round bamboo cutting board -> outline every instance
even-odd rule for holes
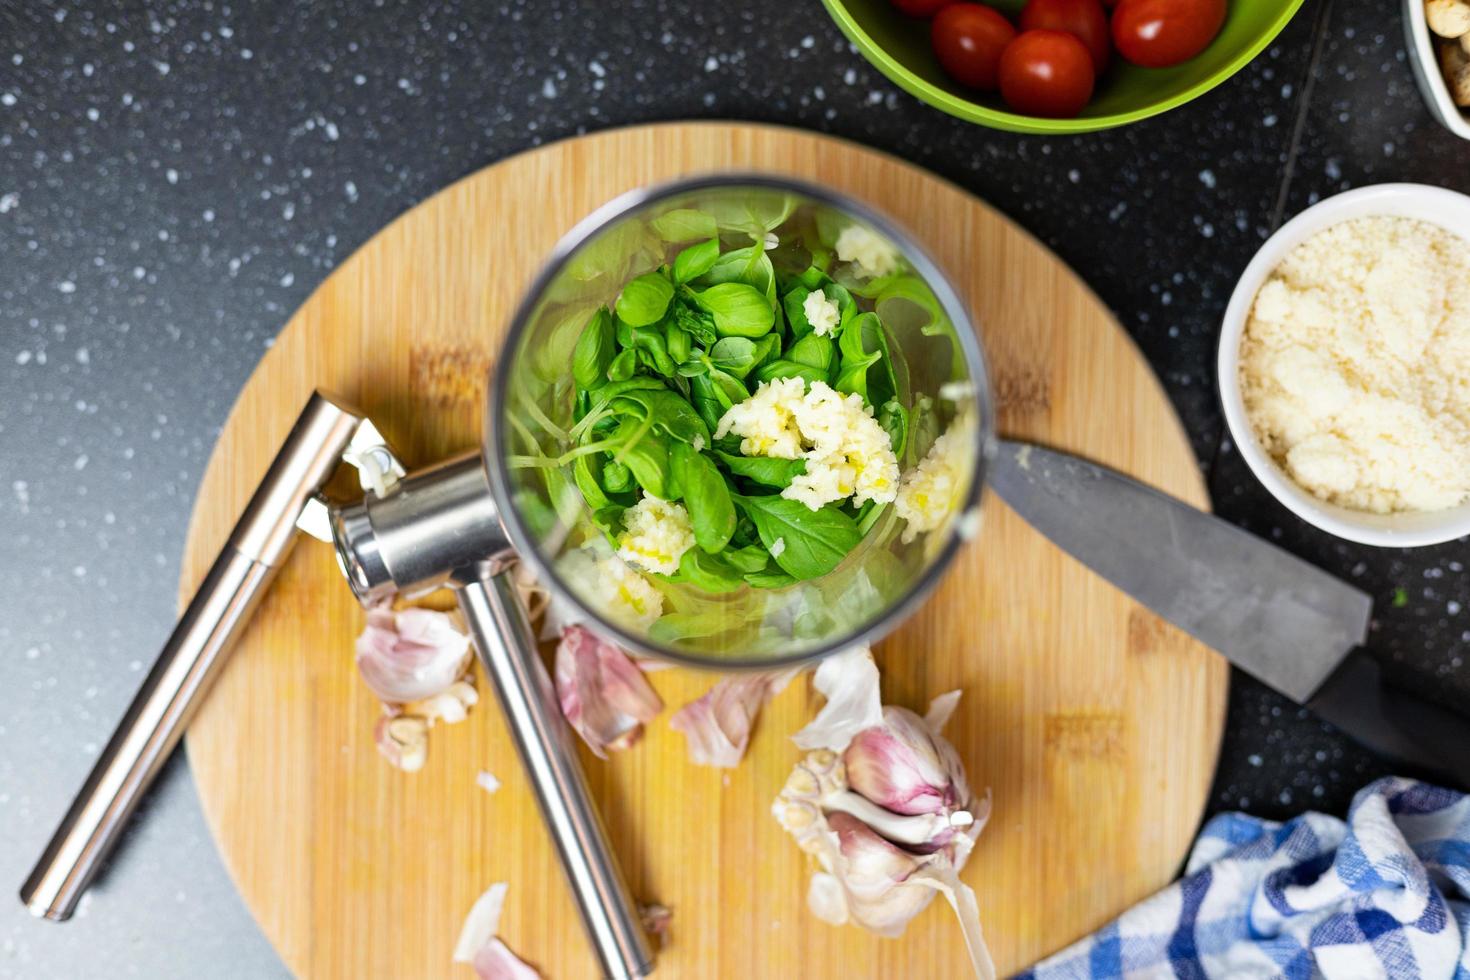
[[[995,373],[1000,431],[1088,455],[1201,506],[1208,499],[1180,424],[1138,351],[1084,284],[1032,238],[978,200],[903,162],[839,140],[761,125],[676,124],[610,131],[520,154],[461,181],[395,221],[336,271],[291,320],[242,393],[206,471],[190,530],[180,594],[191,595],[311,389],[324,386],[358,403],[413,466],[477,445],[485,376],[514,303],[557,237],[591,210],[624,190],[686,174],[733,168],[779,172],[823,183],[869,202],[918,233],[973,305]],[[188,751],[209,821],[240,891],[289,967],[301,977],[470,977],[449,958],[465,912],[491,882],[511,883],[501,936],[548,978],[592,977],[595,969],[559,869],[492,697],[486,696],[465,723],[435,728],[425,769],[405,775],[379,759],[371,735],[379,707],[353,668],[353,641],[364,621],[326,546],[307,540],[297,548],[188,734]],[[878,648],[886,701],[922,709],[932,695],[960,687],[965,695],[948,730],[975,785],[994,790],[994,814],[962,876],[976,889],[996,965],[1007,974],[1093,929],[1172,878],[1196,829],[1216,758],[1226,699],[1226,664],[1122,596],[1050,545],[991,497],[980,538],[962,553],[926,607]],[[636,748],[605,761],[585,757],[590,782],[635,895],[673,909],[673,942],[658,958],[663,977],[961,977],[967,968],[959,930],[939,900],[894,941],[820,923],[805,910],[807,859],[771,819],[769,805],[800,753],[787,739],[821,703],[802,679],[766,707],[743,766],[729,771],[692,766],[667,714],[713,682],[710,676],[676,668],[651,675],[668,708]],[[504,782],[493,796],[475,784],[482,769]]]

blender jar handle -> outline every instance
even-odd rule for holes
[[[512,567],[480,562],[457,571],[451,580],[481,661],[496,691],[509,729],[531,781],[604,975],[609,980],[636,980],[652,973],[653,957],[635,905],[614,860],[544,665],[539,657],[532,627],[512,577]]]

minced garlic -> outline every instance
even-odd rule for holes
[[[1291,251],[1258,292],[1241,344],[1239,377],[1247,415],[1261,445],[1296,482],[1321,499],[1352,509],[1381,513],[1440,510],[1470,498],[1470,242],[1433,224],[1395,217],[1373,217],[1344,222],[1320,232]]]
[[[907,523],[901,539],[905,542],[912,541],[918,534],[938,529],[957,510],[973,470],[976,435],[973,412],[967,411],[957,417],[948,429],[938,437],[917,467],[905,474],[895,501],[895,513]]]
[[[866,278],[875,278],[888,275],[896,271],[899,259],[898,251],[884,238],[864,226],[853,224],[843,229],[833,245],[840,261],[853,263],[855,272]]]
[[[624,532],[618,539],[618,557],[653,572],[669,575],[677,574],[680,559],[696,542],[688,513],[681,504],[666,501],[645,492],[643,498],[623,513]]]
[[[877,422],[860,394],[841,394],[822,381],[812,382],[808,390],[800,377],[761,383],[750,399],[733,406],[722,416],[716,431],[716,439],[732,432],[742,437],[741,450],[743,455],[805,460],[805,472],[795,477],[780,495],[802,502],[814,511],[826,504],[851,497],[858,506],[870,500],[886,504],[895,498],[899,476],[898,462],[889,435]]]
[[[827,297],[822,289],[809,293],[803,302],[803,312],[816,335],[826,337],[835,331],[840,321],[840,311],[838,305]]]

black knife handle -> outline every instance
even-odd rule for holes
[[[1470,718],[1386,682],[1377,660],[1360,650],[1352,652],[1309,700],[1306,707],[1370,749],[1408,769],[1405,774],[1422,775],[1462,790],[1470,790]]]

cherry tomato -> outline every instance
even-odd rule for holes
[[[1086,46],[1072,34],[1053,30],[1037,29],[1022,32],[1002,52],[999,67],[999,83],[1003,98],[1016,111],[1030,115],[1060,118],[1076,116],[1092,97],[1095,79],[1092,58]]]
[[[1095,72],[1100,75],[1106,68],[1110,59],[1111,47],[1108,18],[1100,0],[1028,0],[1019,18],[1019,30],[1047,29],[1061,31],[1074,35],[1087,47],[1092,58]]]
[[[890,0],[891,5],[908,16],[919,18],[928,18],[933,16],[946,5],[952,2],[952,0]]]
[[[1113,42],[1119,54],[1128,61],[1144,67],[1167,67],[1181,63],[1198,55],[1217,35],[1226,17],[1226,0],[1119,0],[1111,21]]]
[[[1001,53],[1016,36],[1016,31],[1003,15],[992,8],[975,3],[957,2],[945,7],[935,16],[931,29],[931,41],[938,60],[946,72],[961,83],[974,88],[993,91],[997,86],[997,72]]]

